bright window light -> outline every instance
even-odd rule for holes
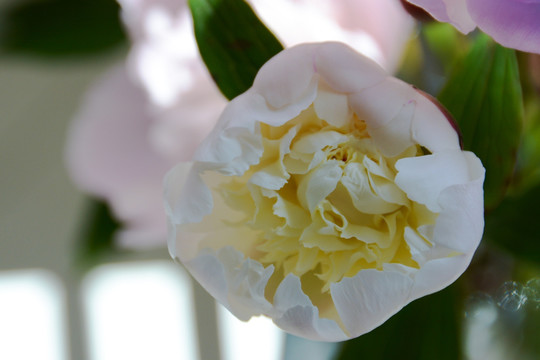
[[[178,265],[168,261],[157,261],[107,265],[101,266],[92,271],[83,282],[83,298],[88,328],[89,344],[88,348],[91,360],[116,360],[120,359],[139,360],[157,359],[162,360],[197,360],[198,356],[195,324],[194,324],[191,283],[187,275]]]
[[[59,280],[53,273],[43,270],[0,271],[0,359],[13,360],[63,360],[67,359],[67,347],[65,340],[64,290]]]
[[[285,333],[278,328],[270,319],[263,316],[259,317],[253,317],[249,322],[242,322],[235,317],[226,309],[217,303],[218,325],[222,360],[280,360],[283,356],[285,337]]]
[[[314,341],[292,335],[288,335],[286,342],[286,348],[284,360],[308,359],[311,360],[330,360],[335,358],[337,353],[340,348],[340,343],[330,342]]]

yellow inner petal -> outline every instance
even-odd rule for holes
[[[344,277],[353,276],[363,269],[382,269],[385,263],[396,263],[418,268],[418,263],[413,259],[413,255],[430,247],[432,243],[417,231],[419,227],[434,225],[437,216],[422,205],[409,200],[406,195],[394,182],[396,174],[395,164],[400,158],[424,155],[420,146],[412,146],[396,157],[387,158],[378,151],[368,133],[364,122],[353,113],[347,126],[338,128],[319,118],[312,105],[294,119],[279,127],[260,124],[264,151],[260,162],[249,169],[245,174],[222,183],[215,189],[231,212],[244,214],[243,220],[226,224],[239,230],[248,226],[254,235],[249,256],[266,265],[274,264],[277,276],[281,279],[289,273],[312,279],[317,288],[303,289],[313,299],[329,292],[331,283],[340,281]],[[415,252],[411,250],[405,238],[414,240]],[[273,283],[279,283],[279,279],[273,279]]]

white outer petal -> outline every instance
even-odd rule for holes
[[[433,242],[438,246],[442,246],[467,255],[472,255],[478,246],[482,236],[484,223],[483,192],[484,168],[475,169],[482,174],[466,184],[458,184],[450,186],[442,191],[439,198],[439,204],[442,210],[437,219],[434,230],[433,237]],[[475,160],[479,163],[479,159]]]
[[[341,43],[333,42],[326,42],[318,45],[312,56],[314,69],[334,91],[345,93],[349,93],[361,91],[363,89],[374,85],[384,80],[388,75],[384,69],[371,59],[361,55],[349,47]]]
[[[425,205],[433,212],[440,212],[442,204],[439,203],[439,197],[442,191],[453,185],[460,184],[465,184],[483,177],[484,171],[479,159],[472,153],[459,150],[447,151],[437,152],[430,155],[410,158],[404,158],[397,161],[396,168],[398,172],[395,178],[395,182],[407,195],[412,200]]]
[[[433,152],[452,149],[459,150],[458,136],[445,116],[434,103],[411,86],[395,78],[388,77],[378,84],[357,92],[349,96],[349,103],[358,116],[365,121],[372,136],[384,155],[389,156],[395,156],[414,143],[419,143]]]
[[[337,283],[331,284],[331,294],[339,314],[351,337],[355,337],[370,331],[384,322],[408,303],[413,286],[413,280],[410,276],[398,271],[367,269],[361,271],[353,277],[345,278]]]
[[[466,183],[449,186],[441,192],[438,200],[442,210],[437,219],[433,233],[431,254],[426,255],[432,259],[423,264],[415,277],[415,282],[410,301],[415,299],[440,290],[454,282],[467,268],[482,237],[484,223],[483,190],[484,169],[478,161],[477,168],[470,171],[478,176]],[[448,255],[443,257],[439,253]],[[451,250],[455,254],[449,254]]]
[[[441,151],[454,150],[461,150],[459,140],[459,136],[447,117],[447,114],[442,111],[434,102],[425,95],[415,89],[415,93],[413,102],[415,103],[415,111],[412,123],[411,135],[414,141],[430,150],[433,153]]]
[[[316,84],[320,77],[332,90],[343,93],[355,93],[379,83],[387,78],[388,74],[376,63],[372,60],[359,54],[345,44],[334,42],[306,44],[295,46],[279,53],[268,61],[259,71],[255,79],[253,86],[247,93],[253,92],[261,95],[266,101],[271,111],[294,105],[300,102],[306,105],[303,110],[315,100]]]
[[[313,85],[313,78],[315,71],[311,54],[318,48],[318,44],[307,44],[290,48],[285,52],[280,52],[263,65],[259,71],[254,81],[253,86],[249,91],[253,91],[263,96],[271,108],[278,109],[295,103],[306,94]]]
[[[202,171],[200,162],[194,165],[190,163],[180,163],[170,171],[165,178],[165,188],[166,210],[170,219],[175,224],[195,223],[201,221],[203,216],[212,212],[213,203],[212,196],[208,187],[201,179],[200,175]],[[189,173],[186,168],[190,168]]]
[[[186,212],[186,206],[182,203],[183,197],[182,192],[187,182],[189,176],[193,176],[191,172],[192,163],[180,163],[167,173],[164,179],[164,205],[168,220],[169,233],[168,240],[168,247],[170,255],[174,258],[178,257],[184,260],[183,252],[179,251],[178,243],[182,240],[178,239],[177,226],[185,221],[185,216],[191,214],[191,209]],[[189,251],[188,259],[193,257],[196,250]],[[203,203],[210,201],[210,207],[213,200],[201,198]]]
[[[215,252],[208,249],[201,251],[199,255],[193,259],[184,263],[191,273],[204,288],[241,320],[248,321],[251,317],[270,312],[272,305],[264,298],[264,291],[268,281],[274,270],[273,266],[264,267],[258,262],[251,259],[244,259],[244,255],[230,247],[225,247]]]
[[[296,275],[288,274],[279,286],[274,297],[274,312],[272,316],[276,325],[293,334],[314,340],[327,341],[342,341],[348,338],[336,322],[332,320],[319,318],[319,312],[318,308],[314,306],[308,296],[302,291],[300,279]]]
[[[414,300],[441,290],[453,283],[467,268],[472,258],[473,253],[436,259],[426,262],[418,272],[414,279],[414,285],[407,303]]]

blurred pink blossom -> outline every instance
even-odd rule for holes
[[[450,23],[463,33],[468,33],[477,27],[489,35],[503,46],[531,53],[540,53],[540,0],[406,0],[412,4],[422,7],[438,20]]]
[[[227,102],[215,86],[200,59],[193,35],[190,14],[185,0],[118,0],[122,8],[122,18],[132,44],[126,62],[115,66],[91,87],[68,132],[66,155],[68,171],[76,184],[83,190],[108,202],[117,218],[125,224],[124,228],[118,235],[119,244],[132,249],[166,245],[167,226],[162,201],[162,179],[167,170],[180,161],[189,160],[198,144],[210,131]],[[250,0],[251,5],[264,22],[287,47],[303,42],[334,40],[343,41],[373,59],[390,72],[395,71],[413,26],[412,18],[404,11],[399,2],[392,0],[346,0],[337,2],[329,0]]]

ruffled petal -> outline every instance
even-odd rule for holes
[[[304,177],[298,185],[298,198],[301,204],[311,212],[312,212],[319,203],[331,193],[335,190],[337,184],[343,173],[339,163],[336,161],[329,161],[319,166],[308,175]]]
[[[439,152],[429,155],[419,157],[399,159],[395,166],[398,171],[395,180],[396,184],[405,191],[408,197],[412,200],[425,205],[432,211],[437,212],[441,212],[441,205],[439,202],[439,197],[442,191],[450,186],[458,184],[465,184],[484,176],[476,169],[483,169],[479,160],[472,153],[457,151],[450,151],[446,152]]]
[[[244,255],[230,247],[224,247],[216,253],[209,250],[203,250],[195,259],[185,262],[186,266],[201,285],[236,316],[243,321],[247,321],[253,316],[269,312],[272,306],[264,297],[264,291],[268,281],[274,270],[273,266],[263,267],[259,262],[249,259],[244,259]]]
[[[318,308],[314,306],[308,296],[302,291],[300,279],[293,274],[289,274],[281,283],[278,288],[274,297],[274,308],[277,313],[274,317],[274,322],[283,329],[293,334],[314,340],[331,341],[342,341],[348,338],[335,321],[327,319],[320,318]]]

